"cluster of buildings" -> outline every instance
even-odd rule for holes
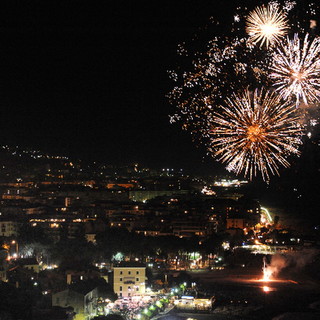
[[[133,262],[127,263],[123,262],[113,267],[113,275],[110,281],[113,286],[113,292],[117,295],[113,296],[110,290],[106,290],[100,285],[94,282],[78,282],[70,285],[67,289],[53,293],[52,296],[52,306],[64,308],[71,307],[75,315],[74,320],[90,319],[95,316],[107,314],[111,312],[115,312],[119,311],[114,301],[123,302],[123,298],[135,299],[137,301],[141,301],[141,305],[146,292],[146,266],[142,264]],[[120,299],[115,300],[117,296]]]
[[[162,195],[148,195],[148,201],[141,202],[130,200],[130,191],[120,191],[120,199],[116,197],[119,191],[115,191],[101,188],[83,187],[84,190],[74,191],[75,187],[62,184],[56,185],[56,191],[45,192],[40,183],[35,186],[30,184],[26,185],[20,182],[9,186],[2,183],[2,192],[0,191],[1,204],[0,227],[0,236],[14,238],[18,236],[20,228],[26,224],[34,228],[41,228],[47,237],[57,243],[62,237],[75,238],[80,235],[85,236],[88,241],[94,241],[97,233],[104,232],[106,228],[125,228],[129,231],[148,236],[169,236],[186,237],[199,236],[204,238],[214,233],[231,229],[238,229],[253,228],[260,220],[260,205],[256,201],[245,199],[220,198],[216,196],[207,196],[191,189],[182,191],[186,193],[173,193],[162,190]],[[129,198],[124,199],[125,193]],[[114,199],[107,199],[110,195]],[[33,193],[32,198],[29,193]]]
[[[91,246],[96,244],[98,235],[108,234],[109,230],[125,229],[132,234],[149,237],[172,237],[176,239],[196,239],[200,245],[216,234],[227,234],[231,237],[255,241],[241,244],[252,250],[257,250],[256,246],[269,241],[276,243],[282,236],[287,237],[285,231],[271,237],[271,228],[265,228],[274,223],[268,211],[255,200],[244,196],[247,181],[197,177],[188,175],[181,170],[168,169],[154,170],[142,168],[137,164],[123,167],[117,167],[79,161],[72,161],[66,157],[52,156],[30,151],[21,151],[17,148],[4,147],[0,159],[0,237],[2,244],[0,255],[0,280],[11,284],[18,288],[25,286],[40,291],[44,298],[50,297],[50,307],[62,308],[72,318],[89,320],[96,316],[118,311],[119,306],[113,303],[115,299],[136,299],[137,309],[142,299],[149,295],[147,288],[146,266],[160,268],[164,263],[166,271],[172,267],[176,270],[191,268],[191,261],[196,266],[201,257],[200,252],[190,252],[176,253],[166,262],[151,256],[149,260],[141,261],[140,257],[121,258],[129,261],[118,264],[107,262],[109,266],[101,264],[98,270],[65,270],[59,273],[59,266],[49,265],[42,258],[27,254],[28,241],[34,241],[40,235],[53,244],[58,244],[61,240],[72,239],[76,241],[85,239]],[[209,259],[219,264],[220,258],[211,253]],[[193,308],[203,307],[203,301],[192,303]],[[223,249],[229,250],[230,242],[223,242]],[[191,304],[190,300],[181,302],[183,306]],[[168,279],[163,279],[162,284],[168,283]]]
[[[112,271],[108,277],[103,279],[99,274],[93,275],[89,278],[81,274],[77,281],[74,280],[76,274],[70,270],[62,280],[57,278],[58,274],[54,273],[45,275],[40,273],[42,269],[41,265],[33,258],[20,258],[15,261],[14,266],[10,270],[10,279],[6,279],[1,269],[0,272],[0,289],[6,288],[6,285],[10,284],[17,289],[21,289],[21,295],[27,287],[31,294],[38,296],[38,300],[36,304],[43,304],[45,307],[33,307],[32,313],[35,319],[40,315],[48,319],[60,319],[89,320],[95,317],[106,315],[112,313],[119,314],[123,311],[126,301],[129,303],[135,302],[139,310],[143,308],[151,300],[150,293],[146,293],[146,265],[135,262],[127,263],[123,262],[113,266]],[[51,281],[61,282],[61,288],[56,290],[49,290],[47,288],[51,277]],[[57,311],[61,315],[57,318]],[[13,279],[18,280],[14,283]]]
[[[200,243],[216,233],[227,232],[232,235],[243,234],[255,228],[261,218],[261,208],[258,202],[243,196],[242,189],[247,186],[247,181],[227,180],[220,180],[216,178],[204,178],[187,175],[181,170],[166,169],[156,170],[141,167],[137,164],[118,168],[95,163],[87,164],[80,161],[72,161],[66,157],[49,156],[36,152],[23,152],[16,149],[3,148],[0,164],[0,235],[3,245],[2,250],[5,260],[0,269],[1,281],[8,281],[18,288],[25,285],[31,285],[34,289],[41,288],[44,297],[50,296],[52,307],[66,308],[72,306],[68,312],[74,314],[79,319],[90,319],[97,315],[106,313],[117,306],[112,305],[115,296],[124,299],[146,296],[146,262],[123,262],[119,265],[113,265],[107,269],[113,272],[106,275],[105,270],[85,272],[70,270],[63,273],[49,273],[44,277],[40,270],[60,270],[55,266],[45,265],[45,261],[27,255],[24,247],[24,257],[20,246],[39,233],[53,244],[65,239],[84,239],[94,244],[98,235],[117,228],[148,237],[198,238]],[[109,290],[95,283],[95,278],[107,280]],[[193,261],[198,253],[193,253]]]
[[[47,237],[57,243],[62,237],[75,238],[81,234],[89,241],[95,241],[95,235],[107,228],[125,228],[130,231],[149,236],[173,235],[179,237],[206,236],[225,229],[241,229],[255,226],[260,218],[260,205],[255,201],[241,198],[241,186],[247,182],[220,180],[205,181],[201,178],[185,175],[182,170],[162,169],[157,171],[139,167],[138,164],[119,168],[109,166],[71,161],[65,157],[51,157],[30,152],[19,152],[14,148],[15,160],[3,165],[0,171],[0,236],[16,238],[19,233],[19,229],[26,224],[35,228],[41,228]],[[204,185],[211,184],[204,193]]]

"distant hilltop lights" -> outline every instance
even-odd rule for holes
[[[175,175],[179,175],[184,176],[183,169],[178,169],[168,168],[164,168],[160,171],[162,171],[162,175],[167,176],[171,176],[173,177]]]
[[[6,145],[2,145],[1,148],[9,153],[11,153],[11,155],[20,157],[25,156],[29,156],[34,159],[53,159],[68,160],[69,158],[65,156],[55,155],[51,155],[40,152],[42,151],[36,150],[23,150],[17,146],[13,147]]]

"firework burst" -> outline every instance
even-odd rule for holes
[[[306,104],[318,102],[320,101],[320,38],[318,36],[311,41],[309,41],[308,33],[302,42],[297,34],[295,34],[293,40],[288,39],[283,44],[278,46],[273,55],[273,63],[271,67],[271,72],[270,77],[274,82],[274,86],[279,93],[286,99],[295,96],[297,106],[301,100]]]
[[[280,167],[289,167],[289,155],[300,155],[298,150],[305,127],[301,124],[308,122],[304,119],[311,108],[296,108],[302,101],[306,104],[320,102],[320,37],[311,36],[299,37],[298,34],[306,34],[309,29],[314,34],[316,30],[315,16],[319,9],[319,5],[313,2],[306,6],[306,1],[274,0],[265,5],[256,7],[238,6],[234,14],[234,20],[230,25],[211,20],[210,24],[189,43],[179,47],[182,63],[178,68],[169,73],[175,82],[174,87],[168,95],[170,103],[177,107],[170,120],[182,123],[182,128],[191,132],[194,141],[204,143],[212,155],[226,165],[228,170],[233,171],[237,174],[243,174],[251,179],[259,173],[267,181],[272,175],[279,174]],[[263,90],[251,92],[253,88],[269,88],[270,91]],[[288,32],[294,36],[292,41],[285,37]],[[242,27],[246,24],[246,30]]]
[[[282,37],[286,35],[288,27],[288,23],[287,19],[286,14],[279,9],[279,7],[273,4],[268,4],[267,6],[263,6],[257,7],[248,15],[246,23],[246,30],[249,35],[251,41],[256,44],[260,43],[261,48],[264,44],[268,47],[273,44],[278,42]]]
[[[226,105],[222,108],[221,112],[214,112],[212,116],[211,145],[210,151],[213,153],[213,156],[223,163],[227,163],[227,169],[237,174],[244,173],[245,176],[251,179],[260,171],[264,180],[269,180],[270,173],[274,175],[279,174],[278,170],[280,166],[290,167],[287,157],[291,154],[299,155],[298,147],[301,143],[302,127],[299,123],[299,119],[294,106],[288,102],[284,102],[278,94],[269,91],[256,89],[253,93],[247,90],[241,95],[234,94],[226,100]]]
[[[201,54],[195,54],[191,63],[188,71],[179,72],[171,71],[170,76],[175,81],[175,85],[173,89],[168,95],[170,103],[177,107],[177,113],[171,117],[171,122],[178,121],[183,123],[182,127],[192,133],[195,140],[207,143],[209,137],[211,128],[210,119],[212,111],[225,100],[225,97],[247,86],[258,86],[269,81],[266,71],[266,67],[271,63],[269,53],[253,45],[244,38],[230,40],[217,38],[209,42],[207,47],[207,51]]]

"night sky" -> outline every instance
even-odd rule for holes
[[[0,11],[0,68],[1,120],[0,144],[8,143],[65,154],[117,163],[141,162],[147,165],[185,167],[201,166],[202,161],[215,168],[214,161],[208,158],[204,160],[205,151],[192,143],[190,135],[180,129],[179,124],[169,125],[169,115],[175,112],[165,96],[174,84],[168,78],[167,70],[178,65],[177,47],[180,42],[190,40],[199,27],[204,26],[212,15],[222,12],[227,8],[217,1],[196,1],[63,1],[2,1]]]
[[[227,24],[231,5],[236,6],[236,2],[198,0],[134,1],[125,0],[111,1],[82,1],[78,0],[48,1],[2,1],[0,3],[0,111],[0,144],[8,143],[64,155],[68,155],[115,164],[126,164],[137,162],[152,167],[171,167],[200,170],[211,175],[225,171],[220,164],[207,157],[204,148],[192,142],[190,134],[181,130],[181,124],[170,125],[168,116],[176,111],[165,96],[173,87],[166,71],[179,66],[178,44],[191,39],[203,27],[209,23],[209,19],[212,15]],[[318,198],[320,190],[320,154],[317,140],[309,140],[302,148],[302,157],[292,160],[292,169],[280,169],[281,177],[273,177],[269,186],[264,183],[258,198],[265,196],[267,204],[278,199],[278,203],[301,216],[306,215],[316,217],[320,209]],[[251,188],[255,197],[259,181],[255,181]],[[255,6],[257,1],[245,0]]]

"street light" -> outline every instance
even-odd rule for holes
[[[18,257],[19,246],[18,245],[18,241],[14,240],[12,240],[11,243],[11,245],[15,246],[15,253]]]

